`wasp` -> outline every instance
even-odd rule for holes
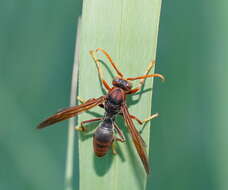
[[[122,72],[118,69],[117,64],[113,61],[111,57],[106,51],[101,48],[97,48],[96,50],[89,51],[90,54],[97,66],[99,77],[103,87],[107,90],[107,94],[102,96],[98,98],[92,98],[86,101],[82,100],[79,96],[78,98],[82,103],[82,104],[70,107],[62,110],[51,116],[42,122],[36,128],[41,129],[56,123],[70,118],[76,116],[81,113],[89,110],[97,106],[103,108],[105,112],[103,118],[98,118],[82,121],[79,126],[76,126],[75,129],[81,131],[86,131],[85,124],[97,121],[101,121],[99,125],[93,135],[93,145],[96,156],[101,157],[105,155],[112,146],[115,154],[115,150],[113,146],[115,141],[125,142],[125,138],[122,131],[118,126],[115,121],[117,115],[121,115],[124,119],[128,130],[131,136],[137,152],[142,162],[144,167],[147,174],[149,174],[150,170],[149,163],[146,152],[145,147],[145,143],[137,129],[135,127],[133,120],[135,120],[141,125],[158,116],[158,113],[154,114],[150,116],[145,120],[141,120],[135,116],[130,114],[128,108],[126,101],[126,96],[137,93],[141,90],[146,78],[158,77],[164,80],[163,75],[159,74],[148,74],[153,67],[155,63],[155,61],[150,62],[148,66],[144,75],[136,77],[125,78]],[[107,58],[118,75],[113,79],[112,84],[112,88],[104,78],[103,73],[101,67],[101,62],[96,56],[97,51],[101,51]],[[135,80],[140,80],[139,84],[134,89],[131,82]],[[115,136],[115,132],[118,133],[119,137]]]

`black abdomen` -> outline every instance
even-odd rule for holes
[[[101,157],[105,155],[108,151],[113,142],[113,136],[112,123],[110,123],[102,122],[100,127],[98,127],[94,134],[93,139],[94,153],[95,151],[96,156]]]

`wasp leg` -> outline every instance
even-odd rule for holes
[[[115,156],[117,153],[116,148],[115,139],[112,144],[112,152]]]
[[[86,101],[82,98],[79,96],[78,95],[76,99],[81,103],[86,103],[88,101],[94,99],[92,98]],[[98,106],[102,108],[104,108],[104,104],[99,104]],[[86,111],[89,112],[91,111]]]
[[[144,85],[146,78],[153,77],[159,77],[163,80],[165,79],[164,76],[163,76],[160,74],[154,74],[148,75],[148,74],[154,66],[156,62],[155,61],[151,61],[148,66],[146,70],[146,71],[143,76],[131,78],[127,78],[127,80],[134,80],[141,79],[137,87],[129,91],[127,94],[133,94],[141,90],[143,85]]]
[[[91,98],[87,100],[85,100],[79,96],[77,96],[76,99],[81,103],[85,103],[89,101],[94,100],[96,98]]]
[[[157,113],[155,114],[154,114],[143,120],[141,120],[135,116],[131,115],[130,116],[131,118],[135,120],[141,125],[142,125],[155,118],[159,116],[159,114]]]
[[[94,51],[96,52],[101,51],[107,58],[111,64],[112,66],[115,70],[117,74],[120,78],[123,78],[123,73],[118,69],[117,64],[113,61],[111,57],[105,50],[101,48],[98,48]]]
[[[79,126],[76,126],[75,129],[76,130],[85,132],[83,131],[86,131],[86,129],[84,125],[84,124],[92,122],[99,121],[103,119],[103,117],[101,118],[97,118],[89,120],[82,121]]]
[[[112,152],[114,155],[117,154],[116,147],[115,149],[116,145],[115,143],[118,141],[123,142],[125,142],[126,141],[122,131],[117,125],[118,124],[114,123],[114,127],[117,132],[119,136],[120,137],[114,137],[114,139],[112,145]]]
[[[115,128],[117,132],[120,137],[120,138],[115,137],[116,141],[125,142],[126,141],[124,135],[122,131],[115,122],[114,124],[114,128]]]
[[[109,91],[111,90],[111,88],[108,84],[106,80],[104,78],[103,71],[102,71],[99,59],[95,56],[96,51],[92,51],[93,50],[89,51],[89,52],[91,56],[95,62],[97,66],[99,77],[100,80],[106,89]]]
[[[76,99],[81,103],[85,103],[87,101],[85,100],[79,96],[77,96]]]
[[[143,120],[141,120],[135,116],[131,115],[130,116],[131,118],[135,120],[141,125],[143,125],[139,132],[141,133],[144,129],[145,127],[144,123],[145,124],[149,121],[159,116],[159,114],[157,113],[155,114],[154,114]],[[143,143],[144,147],[146,147],[146,144],[142,138],[141,139]]]
[[[112,144],[112,152],[115,156],[117,154],[116,147],[116,143],[117,141],[124,142],[125,142],[125,139],[120,138],[116,137],[115,136]]]
[[[138,92],[139,91],[140,91],[142,87],[145,82],[145,78],[143,79],[141,79],[137,87],[133,89],[128,93],[131,94]],[[144,74],[144,75],[148,75],[148,74],[154,66],[156,62],[155,61],[151,61],[148,66],[145,73]]]

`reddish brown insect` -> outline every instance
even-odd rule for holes
[[[75,116],[82,112],[86,111],[96,106],[99,106],[105,109],[104,117],[88,120],[81,122],[80,126],[75,128],[76,130],[85,131],[84,124],[91,122],[98,121],[102,121],[94,133],[93,138],[94,151],[97,156],[104,156],[113,144],[114,141],[119,141],[124,142],[125,140],[124,136],[121,130],[115,122],[115,119],[118,114],[122,115],[127,125],[134,144],[141,160],[148,175],[150,170],[150,169],[148,160],[146,154],[144,141],[135,127],[133,123],[132,119],[136,120],[140,125],[158,116],[158,114],[154,114],[149,117],[143,121],[134,116],[129,113],[128,108],[126,102],[126,95],[133,94],[139,91],[144,83],[146,78],[153,77],[159,77],[164,80],[164,77],[159,74],[155,74],[147,75],[155,63],[154,61],[150,63],[144,75],[143,76],[128,78],[124,78],[124,76],[117,67],[117,66],[112,60],[110,56],[107,52],[100,48],[99,48],[94,51],[89,51],[92,57],[97,65],[99,76],[101,81],[104,86],[108,91],[107,94],[98,98],[94,98],[84,102],[80,105],[75,106],[67,108],[59,112],[48,118],[37,126],[39,129],[70,118]],[[108,59],[118,75],[112,82],[113,87],[110,87],[106,81],[103,77],[103,73],[100,66],[100,61],[96,58],[95,53],[101,50]],[[129,81],[141,79],[140,83],[136,88],[132,88],[131,82]],[[114,135],[115,130],[121,138],[118,138]],[[115,151],[113,148],[113,152]]]

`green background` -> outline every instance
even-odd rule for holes
[[[227,15],[227,2],[220,1],[204,0],[180,1],[175,0],[171,1],[163,1],[158,42],[156,71],[165,75],[167,79],[165,83],[155,82],[153,98],[153,110],[160,113],[160,118],[153,121],[150,152],[153,171],[149,179],[148,189],[171,190],[205,189],[210,190],[226,190],[228,186],[228,153],[227,148],[228,142],[227,115],[228,98],[227,78],[228,70]],[[35,126],[45,117],[59,109],[69,105],[69,100],[77,18],[81,13],[81,1],[67,0],[63,1],[55,0],[19,0],[1,0],[0,5],[0,118],[1,123],[0,132],[0,189],[43,189],[63,189],[65,162],[67,128],[67,122],[58,124],[59,127],[51,128],[41,131],[35,130]]]

